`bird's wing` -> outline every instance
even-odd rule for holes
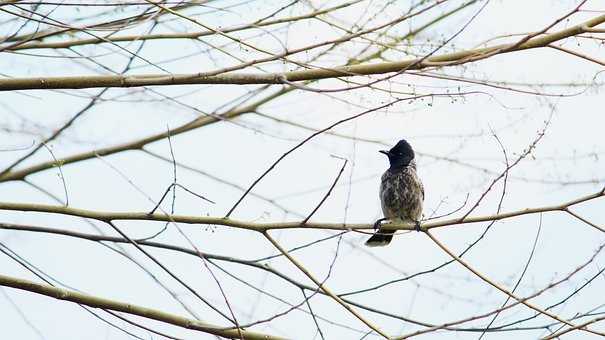
[[[421,178],[417,178],[419,184],[420,190],[422,197],[422,201],[424,201],[425,194],[424,191],[424,186],[421,180],[419,179]]]

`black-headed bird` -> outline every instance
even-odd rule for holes
[[[366,245],[372,247],[385,246],[389,244],[393,238],[394,230],[385,230],[380,227],[382,221],[388,220],[395,223],[409,222],[416,224],[416,230],[420,231],[420,219],[422,215],[422,207],[424,199],[424,187],[416,172],[415,154],[410,144],[405,139],[401,139],[394,147],[387,151],[383,150],[379,151],[387,156],[389,160],[390,166],[381,177],[380,192],[380,200],[384,218],[379,219],[374,225],[375,229],[378,229],[372,237],[366,241]]]

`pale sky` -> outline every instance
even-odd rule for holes
[[[461,90],[472,94],[401,103],[338,126],[333,132],[382,142],[387,145],[325,135],[318,136],[283,160],[253,191],[292,212],[288,213],[259,197],[248,196],[231,217],[252,222],[298,221],[317,205],[335,178],[345,157],[349,162],[337,186],[311,220],[317,222],[372,223],[381,216],[377,187],[388,160],[377,152],[405,137],[417,151],[418,172],[426,188],[424,217],[445,214],[467,204],[450,218],[464,215],[506,166],[499,140],[512,164],[544,129],[545,134],[532,153],[510,171],[501,208],[503,212],[563,203],[598,191],[604,186],[602,66],[549,48],[499,55],[482,61],[434,71],[443,74],[485,80],[535,84],[579,83],[599,85],[570,87],[551,86],[514,88],[552,94],[578,94],[573,96],[539,96],[477,85],[404,74],[376,85],[394,91],[453,93]],[[530,255],[536,234],[540,231],[532,261],[514,294],[523,298],[561,279],[590,259],[605,240],[604,234],[562,212],[549,212],[499,221],[463,259],[492,280],[512,291]],[[1,243],[64,285],[87,293],[188,316],[186,310],[137,265],[100,244],[63,236],[2,230]],[[176,160],[245,189],[281,155],[312,132],[248,113],[231,122],[217,123],[171,138]],[[323,280],[337,254],[327,285],[335,293],[355,292],[434,267],[451,259],[424,234],[412,232],[398,234],[388,248],[364,248],[366,234],[350,232],[291,254]],[[455,262],[438,271],[347,298],[391,313],[437,325],[491,311],[503,304],[507,297]],[[70,206],[101,211],[149,211],[173,179],[172,165],[138,150],[62,166]],[[191,109],[160,98],[156,93],[116,88],[102,95],[104,99],[49,145],[55,158],[136,139],[180,125],[198,115]],[[4,334],[21,339],[47,339],[131,339],[129,335],[107,325],[77,305],[13,289],[0,288],[0,308]],[[87,96],[97,94],[101,89],[1,92],[0,97],[0,145],[4,148],[37,144],[87,104]],[[578,5],[578,1],[492,1],[445,50],[471,48],[502,34],[537,32]],[[259,108],[260,113],[317,129],[394,99],[390,93],[364,88],[347,92],[321,93],[296,91]],[[227,272],[294,305],[304,301],[300,289],[269,273],[229,262],[216,262],[224,271],[211,265],[241,325],[285,311],[290,307],[230,277]],[[278,253],[260,234],[223,226],[178,225],[201,251],[252,260]],[[213,70],[236,62],[217,51],[203,55],[204,44],[178,40],[150,42],[139,54],[174,74]],[[177,194],[176,214],[223,217],[243,191],[196,172],[177,168],[178,183],[217,202],[212,205],[181,190]],[[86,60],[39,57],[52,51],[31,49],[32,56],[4,53],[0,66],[4,77],[110,74]],[[199,258],[152,248],[145,248],[223,311],[228,310],[212,276]],[[208,112],[258,86],[196,85],[151,88],[160,93]],[[314,313],[333,322],[318,321],[326,339],[361,339],[369,329],[332,300],[319,294],[310,299]],[[269,50],[302,46],[342,35],[341,31],[314,20],[251,41]],[[224,326],[228,323],[133,247],[124,244],[124,249],[192,307],[204,321]],[[299,339],[320,339],[310,314],[294,311],[250,330]],[[2,210],[0,222],[46,226],[97,234],[95,228],[76,217]],[[578,313],[603,313],[603,275],[551,312],[569,320]],[[201,17],[207,25],[226,27],[260,18],[289,3],[251,3]],[[530,301],[543,309],[562,300],[605,267],[603,253],[568,281]],[[484,232],[487,223],[441,227],[433,234],[457,254]],[[58,204],[23,182],[0,182],[0,201]],[[485,3],[481,1],[420,35],[415,42],[451,37]],[[287,249],[332,235],[335,231],[301,229],[270,232]],[[125,59],[110,45],[76,47],[76,50],[115,70],[123,69]],[[423,327],[357,309],[391,336],[410,333]],[[333,15],[345,24],[375,13],[386,1],[356,4]],[[121,221],[116,224],[132,238],[148,237],[163,229],[163,223]],[[66,196],[56,168],[27,178],[62,199]],[[504,185],[500,180],[470,216],[495,215]],[[595,225],[604,226],[602,197],[572,209]],[[603,47],[595,41],[571,38],[563,46],[604,61]],[[155,329],[186,339],[210,339],[214,336],[130,317]],[[8,256],[0,255],[1,274],[42,282]],[[603,13],[600,1],[588,1],[584,8],[599,11],[576,14],[551,30],[558,31]],[[263,262],[305,284],[313,284],[287,260],[280,258]],[[539,330],[488,333],[483,339],[535,339],[549,334]],[[524,306],[517,306],[501,313],[494,325],[502,325],[536,313]],[[350,44],[316,63],[322,66],[342,65],[356,50]],[[191,248],[173,225],[154,240]],[[477,339],[480,333],[442,332],[418,338]],[[94,311],[146,339],[159,337],[129,325],[101,311]],[[26,151],[1,152],[0,170],[24,155]],[[169,143],[164,139],[145,148],[170,158]],[[18,168],[50,160],[52,155],[44,148]],[[133,74],[161,73],[159,69],[137,59]],[[311,85],[323,89],[347,87],[340,80],[326,80]],[[543,326],[554,321],[541,315],[517,327]],[[373,23],[390,20],[401,14],[393,5]],[[177,19],[166,24],[166,30],[193,30]],[[287,71],[294,65],[276,62],[262,70]],[[570,332],[564,339],[590,339],[591,333]],[[298,4],[285,17],[308,12],[309,8]],[[490,318],[461,325],[484,328]],[[392,34],[406,33],[411,24],[398,25]],[[72,8],[53,13],[58,18],[69,18]],[[94,222],[105,234],[116,235],[107,225]],[[412,20],[412,27],[443,11]],[[203,41],[220,45],[226,38],[210,37]],[[166,63],[160,61],[198,52],[188,58]],[[41,134],[8,133],[20,128]],[[4,24],[2,37],[16,29]],[[605,332],[605,325],[597,323],[590,328]],[[235,51],[253,60],[254,52]],[[603,314],[572,321],[577,324]],[[463,3],[454,0],[444,10]],[[428,156],[454,159],[466,165]],[[161,207],[170,212],[169,200]],[[133,52],[136,45],[123,44]]]

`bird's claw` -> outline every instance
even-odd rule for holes
[[[373,225],[373,227],[375,231],[379,229],[381,225],[382,221],[386,220],[383,218],[380,219],[378,219]]]
[[[420,221],[414,221],[415,226],[415,230],[418,232],[422,231],[420,223]]]

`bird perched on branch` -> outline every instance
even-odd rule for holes
[[[421,230],[419,221],[422,214],[422,208],[424,197],[424,190],[423,185],[416,173],[416,164],[414,158],[414,152],[410,144],[405,139],[401,139],[394,147],[387,151],[383,150],[379,151],[387,156],[389,160],[390,166],[381,177],[380,194],[381,205],[384,217],[380,219],[374,224],[374,228],[379,230],[364,244],[371,247],[384,246],[389,244],[393,238],[394,230],[385,230],[380,227],[382,222],[386,220],[397,223],[408,222],[415,223],[417,232]]]

